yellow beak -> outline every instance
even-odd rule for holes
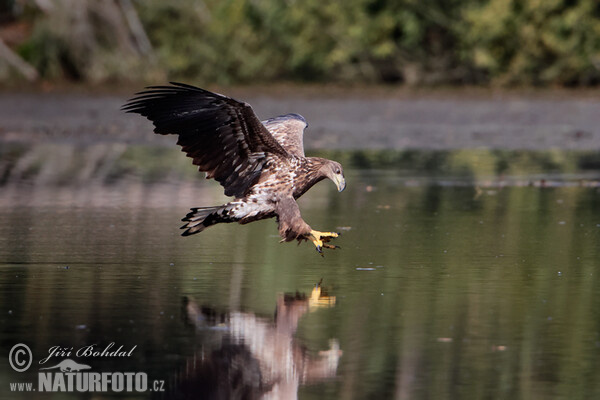
[[[346,185],[344,177],[342,175],[336,174],[338,175],[334,175],[334,179],[333,180],[337,187],[338,191],[338,192],[342,192],[345,188]]]

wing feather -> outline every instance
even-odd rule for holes
[[[304,157],[303,135],[305,129],[308,125],[304,117],[298,114],[287,114],[263,121],[263,124],[287,152],[298,157]]]
[[[171,82],[171,86],[152,86],[141,92],[127,102],[121,109],[127,112],[137,113],[150,119],[155,127],[154,132],[160,134],[175,134],[179,136],[177,143],[199,169],[207,173],[207,178],[213,178],[223,185],[226,195],[240,197],[255,183],[266,160],[266,152],[289,158],[289,153],[259,120],[249,104],[215,93],[186,84]]]

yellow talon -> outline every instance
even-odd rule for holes
[[[333,249],[339,248],[340,247],[327,244],[330,240],[339,236],[339,233],[333,232],[323,232],[311,230],[310,236],[311,240],[316,247],[316,250],[323,256],[322,248],[326,248]]]
[[[340,234],[335,232],[322,232],[314,230],[311,230],[311,236],[314,238],[319,238],[324,241],[327,242],[333,238],[337,238]]]

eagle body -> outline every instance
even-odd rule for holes
[[[267,161],[257,182],[241,197],[219,207],[195,208],[183,219],[188,223],[183,226],[186,230],[183,234],[185,236],[200,232],[213,224],[227,222],[236,222],[244,224],[268,218],[277,217],[279,225],[279,233],[285,241],[306,238],[310,233],[311,227],[301,219],[299,209],[295,201],[315,184],[326,177],[318,172],[325,160],[320,158],[307,158],[293,157],[289,159],[282,159],[274,155],[271,160]],[[209,209],[211,213],[206,214]]]
[[[153,86],[139,93],[121,108],[128,112],[140,113],[155,124],[155,133],[179,135],[177,143],[198,168],[206,173],[206,179],[214,178],[222,185],[227,196],[232,196],[233,200],[220,206],[192,208],[183,220],[187,223],[182,226],[184,236],[196,234],[215,224],[235,222],[242,224],[273,217],[277,218],[280,235],[283,241],[301,240],[312,240],[320,254],[323,247],[336,248],[327,244],[337,233],[315,231],[302,219],[296,199],[308,191],[313,185],[326,178],[332,179],[340,192],[345,188],[345,181],[340,163],[322,158],[304,156],[303,133],[308,124],[304,118],[297,114],[288,114],[262,121],[258,119],[249,105],[225,96],[181,83],[171,83],[172,86]]]

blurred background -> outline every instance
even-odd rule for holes
[[[600,2],[593,0],[237,0],[0,0],[0,354],[7,354],[15,343],[27,343],[38,361],[52,346],[121,345],[138,348],[129,359],[75,359],[97,371],[146,371],[151,379],[165,379],[168,399],[206,398],[357,399],[600,399],[600,40]],[[186,239],[179,236],[180,219],[193,207],[226,203],[221,186],[202,177],[175,145],[176,137],[155,135],[148,120],[118,110],[137,90],[175,80],[211,89],[250,103],[261,119],[292,112],[302,114],[310,123],[303,139],[308,152],[342,162],[348,187],[340,194],[330,182],[319,183],[299,200],[303,216],[314,229],[344,232],[335,242],[343,248],[318,256],[310,244],[280,244],[274,220],[243,225],[220,225]],[[37,367],[20,375],[0,361],[0,398],[50,398],[43,393],[10,392],[10,382],[37,381]],[[90,398],[88,393],[61,393],[52,398]],[[160,393],[136,393],[127,398],[161,397]]]
[[[409,85],[449,85],[552,86],[585,87],[600,83],[600,5],[595,0],[451,0],[447,1],[387,0],[305,1],[283,0],[180,0],[173,2],[148,0],[1,0],[0,5],[0,78],[3,82],[40,79],[52,81],[61,80],[89,83],[114,81],[153,82],[168,79],[192,80],[200,84],[230,84],[279,82],[403,83]]]

